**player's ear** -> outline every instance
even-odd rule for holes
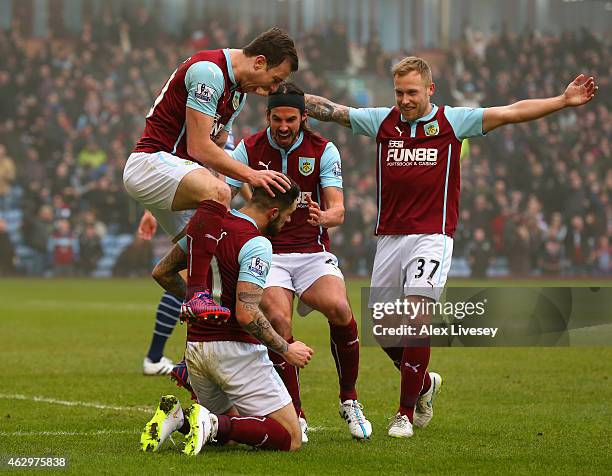
[[[255,57],[254,64],[254,69],[257,71],[263,69],[267,69],[267,60],[265,56],[263,55],[258,55]]]
[[[278,207],[274,207],[274,208],[269,209],[267,214],[270,222],[275,220],[279,217],[280,213],[280,209]]]
[[[429,87],[428,95],[431,96],[434,94],[435,90],[435,84],[436,83],[432,82]]]

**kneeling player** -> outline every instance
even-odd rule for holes
[[[267,116],[269,127],[240,142],[233,153],[233,157],[252,168],[281,172],[297,182],[301,189],[298,207],[281,233],[271,239],[274,253],[262,301],[262,307],[277,332],[288,341],[292,341],[292,324],[293,300],[296,293],[305,305],[322,313],[328,320],[330,331],[330,347],[336,366],[339,380],[340,414],[345,420],[353,437],[361,439],[370,437],[372,429],[357,399],[356,385],[359,363],[359,342],[357,326],[347,297],[345,283],[336,258],[330,251],[327,229],[342,224],[344,217],[344,209],[340,155],[333,143],[309,130],[305,110],[304,93],[292,83],[281,83],[277,91],[269,95]],[[307,441],[306,425],[301,406],[298,370],[278,354],[270,354],[291,395],[303,429],[303,441]],[[243,184],[234,179],[225,178],[235,193]]]
[[[303,368],[311,358],[312,350],[300,342],[288,343],[275,332],[259,307],[272,257],[272,245],[262,234],[275,235],[296,208],[300,188],[293,182],[290,189],[271,198],[263,189],[255,189],[251,200],[240,211],[232,210],[224,220],[219,237],[202,233],[198,236],[187,236],[166,255],[154,270],[154,277],[167,291],[180,298],[186,295],[185,283],[178,273],[187,266],[189,274],[198,264],[183,250],[190,250],[194,241],[211,239],[219,242],[215,252],[222,280],[222,305],[230,309],[230,316],[211,316],[205,319],[193,317],[188,322],[185,357],[192,387],[199,401],[206,404],[206,408],[198,403],[183,411],[177,398],[170,395],[162,397],[159,407],[141,435],[141,446],[144,451],[156,451],[172,432],[177,431],[187,435],[184,454],[197,455],[205,443],[214,441],[221,444],[232,441],[263,448],[287,451],[300,449],[301,434],[296,414],[289,395],[268,357],[268,349],[278,353],[292,365]]]

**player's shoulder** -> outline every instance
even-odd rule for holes
[[[186,61],[186,63],[191,64],[199,62],[206,61],[213,63],[219,66],[223,65],[225,62],[225,57],[222,50],[218,49],[216,50],[201,50],[195,53],[189,58]]]
[[[381,106],[377,107],[349,107],[349,117],[354,116],[367,116],[379,118],[384,118],[389,115],[393,113],[399,113],[399,109],[395,106],[390,107],[388,106]]]
[[[451,120],[457,118],[462,118],[469,115],[481,113],[484,108],[479,107],[453,106],[449,105],[440,105],[438,113]]]
[[[324,148],[331,141],[318,133],[314,131],[310,130],[303,130],[304,137],[304,141],[308,141],[316,147]]]
[[[264,144],[268,142],[267,129],[263,129],[243,139],[244,144],[248,147],[252,147],[262,143]]]
[[[220,84],[224,84],[226,75],[224,65],[225,58],[223,57],[222,50],[203,50],[193,55],[185,61],[182,66],[189,74],[194,79],[200,79],[207,80],[210,82],[217,82]],[[221,54],[216,54],[221,51]]]

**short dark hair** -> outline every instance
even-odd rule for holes
[[[290,188],[283,192],[275,188],[273,189],[275,196],[273,197],[262,187],[253,188],[253,192],[251,200],[254,204],[263,209],[267,209],[277,207],[283,210],[291,206],[300,194],[300,187],[294,180],[289,177],[287,177],[291,184]]]
[[[283,61],[288,60],[290,64],[292,72],[298,70],[299,62],[295,45],[291,37],[284,31],[276,27],[274,27],[260,34],[247,45],[242,48],[243,53],[248,57],[263,55],[267,61],[267,69],[281,65]]]

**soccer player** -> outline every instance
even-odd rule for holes
[[[293,299],[295,295],[310,308],[318,310],[327,317],[330,331],[330,347],[337,368],[340,390],[339,412],[347,423],[351,436],[361,439],[370,437],[372,430],[371,423],[364,417],[362,406],[357,399],[356,383],[359,364],[359,342],[357,326],[347,296],[344,280],[336,258],[330,251],[327,229],[342,224],[344,216],[340,153],[333,143],[314,133],[308,128],[303,91],[292,83],[282,83],[276,92],[268,96],[267,118],[269,127],[241,141],[233,152],[233,158],[251,168],[281,172],[300,184],[301,192],[297,208],[281,233],[271,238],[274,254],[262,301],[262,307],[277,332],[289,342],[293,342],[292,329]],[[303,431],[303,442],[307,441],[307,426],[301,406],[298,370],[277,353],[269,353],[292,397]],[[239,179],[225,178],[234,195],[243,186]]]
[[[543,99],[523,100],[507,106],[474,109],[461,107],[437,106],[429,101],[435,90],[429,65],[422,58],[406,57],[391,68],[396,104],[393,108],[352,108],[334,103],[323,97],[306,95],[307,110],[310,116],[322,121],[331,121],[352,129],[353,133],[369,136],[376,140],[377,150],[376,158],[378,215],[375,233],[379,236],[370,287],[401,290],[396,296],[386,295],[384,301],[404,298],[410,301],[437,301],[441,294],[450,268],[454,234],[458,215],[460,168],[459,161],[462,139],[485,134],[503,125],[534,120],[568,107],[585,105],[594,97],[597,89],[593,78],[580,75],[572,81],[560,96]],[[442,377],[427,370],[430,354],[429,342],[425,340],[408,347],[388,347],[384,349],[401,373],[400,405],[387,433],[393,437],[409,437],[413,435],[413,426],[426,427],[433,415],[433,400],[440,387]],[[377,294],[372,291],[369,304],[371,308]],[[422,321],[428,317],[421,312],[415,319]]]
[[[183,233],[219,236],[221,224],[226,214],[230,199],[229,187],[207,170],[207,166],[220,173],[246,182],[255,187],[262,187],[271,194],[288,186],[286,178],[280,173],[267,170],[254,170],[234,160],[222,149],[235,118],[242,109],[248,92],[265,95],[276,90],[280,82],[298,68],[298,59],[293,40],[279,28],[272,28],[258,36],[244,48],[203,51],[198,52],[183,62],[171,75],[147,115],[144,133],[127,161],[124,171],[124,182],[127,192],[152,213],[165,231],[176,241]],[[216,247],[215,240],[198,240],[190,254],[201,264],[188,278],[187,308],[203,316],[230,312],[216,305],[206,287],[209,266]]]
[[[143,362],[143,374],[149,376],[157,376],[168,375],[173,369],[174,365],[173,361],[164,355],[165,344],[172,333],[179,319],[181,306],[182,302],[170,293],[165,292],[161,297],[156,310],[156,316],[154,329],[149,348]],[[157,222],[154,216],[146,209],[138,226],[138,234],[140,238],[150,241],[157,231]],[[232,151],[235,146],[233,134],[230,129],[224,148],[227,151]]]
[[[289,395],[268,356],[268,349],[278,353],[292,365],[304,367],[312,357],[312,350],[301,342],[289,343],[275,332],[259,306],[272,257],[272,243],[262,235],[272,236],[277,234],[296,208],[299,191],[298,185],[293,181],[289,189],[272,197],[262,188],[254,189],[252,199],[240,210],[232,210],[223,221],[215,254],[222,279],[222,305],[230,309],[230,316],[189,316],[185,357],[192,387],[200,403],[194,403],[184,413],[177,398],[170,395],[162,397],[159,407],[141,435],[141,446],[144,451],[156,451],[172,432],[177,431],[187,435],[184,454],[197,455],[205,443],[214,441],[221,444],[232,441],[263,448],[287,451],[301,447],[301,434],[297,417]],[[156,266],[153,275],[166,291],[180,298],[186,295],[186,285],[178,272],[186,267],[189,273],[200,264],[190,259],[185,251],[197,237],[185,236]]]

